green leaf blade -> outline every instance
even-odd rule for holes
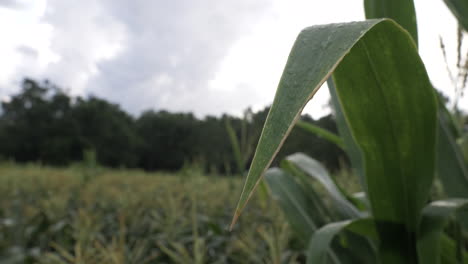
[[[267,171],[265,177],[267,183],[271,191],[273,198],[278,201],[292,229],[305,245],[307,243],[310,237],[317,228],[317,222],[312,214],[315,214],[315,217],[323,216],[317,212],[321,212],[321,209],[315,207],[315,203],[308,200],[312,197],[303,191],[300,185],[294,181],[293,177],[282,169],[274,168]]]
[[[363,215],[352,203],[347,200],[345,195],[339,189],[336,184],[327,171],[319,162],[313,159],[302,153],[296,153],[291,155],[286,158],[287,161],[293,164],[308,175],[316,180],[321,183],[332,199],[335,206],[343,217],[348,219],[362,217]]]
[[[444,187],[445,192],[447,193],[449,197],[468,198],[468,169],[464,160],[463,155],[452,134],[449,128],[449,124],[450,120],[448,118],[449,112],[445,113],[440,111],[438,116],[439,120],[439,128],[438,134],[439,138],[438,145],[438,162],[437,166],[438,170],[438,175]]]
[[[355,22],[344,24],[337,24],[307,28],[300,33],[289,56],[286,66],[278,87],[274,100],[263,129],[243,190],[241,194],[231,227],[236,221],[251,195],[261,179],[261,177],[270,164],[300,115],[301,111],[328,77],[351,48],[363,35],[375,25],[384,20],[372,20],[361,22]],[[310,63],[315,61],[321,63]]]
[[[400,27],[390,26],[386,23],[379,23],[368,33],[372,38],[363,38],[335,70],[333,76],[338,96],[354,138],[362,151],[364,158],[364,166],[369,199],[374,217],[378,220],[404,224],[409,231],[416,231],[421,211],[427,200],[434,176],[435,166],[436,121],[437,109],[436,98],[423,64],[411,39],[401,32]]]
[[[342,107],[338,99],[336,88],[333,82],[332,78],[329,78],[327,83],[331,97],[331,101],[335,112],[336,121],[338,130],[340,135],[343,140],[345,150],[349,157],[353,171],[358,175],[363,190],[367,190],[367,187],[365,181],[363,163],[363,159],[361,151],[359,147],[354,140],[347,122],[343,112]]]
[[[308,132],[315,134],[317,136],[327,140],[332,143],[334,143],[334,144],[342,149],[344,149],[344,145],[343,141],[340,137],[333,133],[314,124],[308,122],[302,121],[298,121],[296,125],[302,129],[303,129]]]
[[[368,19],[385,18],[389,18],[394,20],[398,23],[410,33],[416,43],[418,43],[418,36],[416,15],[415,8],[413,0],[365,0],[364,3],[366,18]]]
[[[383,242],[380,248],[383,263],[394,263],[395,259],[403,263],[413,263],[417,262],[416,234],[422,208],[426,203],[434,176],[436,131],[437,121],[436,117],[437,109],[435,94],[411,36],[397,24],[390,20],[375,20],[346,24],[321,26],[308,28],[301,33],[291,53],[266,122],[233,222],[239,215],[262,175],[291,129],[304,106],[335,68],[333,76],[339,101],[342,106],[343,114],[352,135],[362,153],[365,177],[369,199],[379,232],[379,239]]]
[[[365,218],[360,219],[348,220],[343,221],[331,223],[324,226],[315,232],[311,239],[306,253],[307,257],[307,264],[314,264],[327,263],[327,257],[329,254],[333,257],[333,253],[330,249],[333,238],[343,231],[348,230],[353,232],[357,231],[356,234],[365,235],[369,237],[375,237],[376,232],[374,224],[372,220]],[[332,258],[334,261],[334,263],[340,263],[337,258]]]
[[[439,178],[448,197],[455,198],[468,198],[468,169],[459,145],[456,142],[453,134],[450,130],[450,114],[444,105],[440,105],[439,116],[438,137],[437,152],[438,156],[437,161],[437,173]],[[468,212],[464,211],[459,213],[458,216],[462,221],[461,221],[465,228],[468,228]]]
[[[442,239],[444,226],[450,216],[468,205],[468,199],[448,199],[446,200],[441,200],[433,202],[424,208],[418,239],[418,250],[420,263],[435,264],[439,264],[443,255],[441,251],[442,249],[442,243],[447,243]]]

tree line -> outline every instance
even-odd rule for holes
[[[245,168],[248,165],[268,112],[268,107],[255,113],[247,109],[243,118],[225,114],[219,117],[213,116],[198,119],[191,113],[171,113],[167,111],[148,110],[135,117],[121,109],[119,105],[94,96],[82,97],[72,97],[59,87],[47,81],[40,82],[30,79],[24,79],[19,93],[12,95],[9,100],[2,102],[0,116],[0,157],[4,160],[12,160],[16,162],[39,162],[43,164],[58,166],[66,166],[82,160],[84,153],[91,151],[95,154],[97,162],[102,166],[115,167],[140,168],[146,170],[161,170],[174,171],[191,164],[196,164],[208,172],[231,174],[238,173],[242,169],[237,166],[233,143],[242,145],[243,155],[246,159]],[[302,151],[324,163],[330,169],[337,169],[346,159],[344,153],[333,144],[295,127],[276,160],[282,160],[286,154]],[[301,119],[312,123],[336,133],[336,125],[332,114],[316,120],[305,114]],[[237,143],[230,137],[229,129],[236,138]]]

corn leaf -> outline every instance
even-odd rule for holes
[[[393,155],[391,161],[405,161],[412,170],[419,169],[420,161],[424,161],[424,165],[416,175],[428,175],[411,178],[409,183],[416,185],[417,199],[412,200],[421,208],[427,197],[427,190],[432,180],[433,168],[435,112],[436,109],[434,95],[424,68],[411,39],[400,27],[390,20],[372,20],[370,21],[312,27],[305,29],[299,36],[291,53],[262,133],[236,212],[238,216],[261,177],[289,133],[305,105],[340,62],[348,62],[334,76],[335,82],[340,81],[337,85],[339,101],[345,110],[345,117],[350,125],[356,123],[357,129],[375,128],[384,133],[371,133],[366,131],[360,136],[367,147],[367,137],[380,139],[389,150],[401,147],[404,155],[400,160],[400,152],[384,153]],[[362,84],[360,89],[348,86],[352,82]],[[408,151],[417,152],[416,163]],[[389,180],[397,179],[401,186],[403,179],[393,176]],[[354,138],[359,133],[353,132]],[[389,116],[392,112],[397,116]],[[422,194],[418,195],[421,188]],[[399,197],[405,196],[398,193]],[[417,181],[422,177],[423,181]]]
[[[333,133],[314,124],[307,122],[299,120],[296,125],[300,128],[313,134],[314,134],[319,137],[327,140],[332,143],[333,143],[342,149],[344,149],[344,145],[343,141],[340,137]]]
[[[420,263],[431,264],[439,264],[441,259],[441,248],[443,229],[450,216],[451,216],[457,211],[468,205],[468,199],[450,199],[446,200],[442,200],[433,202],[424,208],[422,215],[423,215],[418,239],[418,245],[419,259]]]
[[[460,257],[457,247],[457,243],[451,238],[447,235],[443,233],[441,236],[440,244],[441,260],[440,264],[450,264],[457,263],[457,258],[461,257],[461,261],[458,261],[458,263],[464,263],[462,264],[468,263],[468,252],[463,252]]]
[[[438,140],[437,149],[438,153],[437,166],[437,170],[438,176],[448,197],[455,198],[468,198],[468,169],[459,145],[456,142],[450,130],[449,112],[439,111],[438,119],[439,117]],[[468,212],[460,212],[458,216],[465,228],[468,228]]]
[[[463,155],[465,159],[465,164],[468,164],[468,134],[465,134],[464,136],[460,138],[457,142],[459,145],[462,151]]]
[[[337,65],[350,50],[370,29],[379,24],[394,24],[388,21],[375,20],[371,21],[313,27],[303,30],[296,41],[290,55],[273,103],[271,107],[260,138],[234,217],[233,224],[246,204],[264,172],[268,168],[276,154],[293,127],[306,103],[315,93]]]
[[[438,159],[437,161],[438,175],[443,185],[445,191],[449,197],[458,198],[468,198],[468,170],[461,150],[455,139],[450,127],[451,123],[450,114],[444,106],[440,105],[440,110],[438,116],[439,123],[438,132]]]
[[[417,229],[421,211],[427,200],[434,176],[437,115],[437,107],[435,95],[413,41],[405,34],[398,34],[397,27],[389,27],[384,31],[379,33],[379,38],[361,41],[352,49],[362,49],[359,53],[351,51],[334,72],[333,78],[337,91],[337,95],[354,138],[362,151],[368,196],[374,216],[377,222],[381,239],[381,253],[383,263],[415,263],[417,259],[415,244]]]
[[[414,4],[413,0],[365,0],[364,3],[366,17],[367,19],[386,18],[390,18],[394,20],[398,23],[410,33],[416,43],[418,42],[418,37],[416,16]]]
[[[269,177],[269,169],[266,174],[266,180],[272,188],[272,193],[277,195],[277,200],[289,200],[283,194],[273,189],[275,183],[279,187],[284,189],[285,182],[291,181],[299,183],[296,191],[291,191],[289,196],[304,196],[303,200],[308,200],[307,204],[302,207],[309,209],[306,210],[315,223],[316,227],[320,227],[330,222],[353,218],[362,217],[364,213],[359,212],[356,207],[347,200],[336,185],[323,166],[319,163],[301,153],[297,153],[288,157],[280,163],[283,171],[288,172],[282,182],[277,178]],[[340,240],[333,243],[329,256],[335,262],[346,264],[376,263],[375,247],[374,242],[364,237],[347,232],[342,235]],[[296,223],[297,219],[290,212],[292,208],[290,204],[289,207],[283,209],[286,215],[291,218],[289,221],[294,230],[298,230],[299,236],[304,238],[304,233]],[[332,205],[323,198],[323,190],[328,191],[325,195],[332,198]],[[314,185],[312,180],[319,183],[323,186]],[[360,230],[356,228],[356,234],[361,234]],[[312,234],[308,234],[306,243]]]
[[[339,210],[341,215],[346,218],[354,218],[361,217],[362,213],[351,203],[350,203],[338,188],[336,184],[327,171],[319,162],[309,157],[302,153],[297,153],[287,157],[286,160],[296,166],[304,172],[322,184],[323,186],[328,192],[334,203],[335,207]]]
[[[364,190],[368,190],[365,182],[364,173],[361,150],[354,140],[343,113],[341,104],[338,100],[336,88],[331,77],[327,82],[329,90],[331,97],[331,101],[334,109],[336,121],[338,129],[340,136],[343,140],[345,150],[350,160],[352,168],[355,174],[359,176],[360,183]]]
[[[317,208],[315,203],[309,199],[313,197],[304,192],[303,188],[298,183],[294,181],[293,177],[285,171],[277,168],[274,168],[267,171],[266,176],[266,181],[271,191],[273,198],[278,202],[284,213],[291,227],[296,234],[302,241],[305,245],[309,241],[310,237],[317,228],[317,221],[313,217],[326,217],[322,214],[317,212],[321,212],[321,208]]]
[[[245,166],[243,156],[242,158],[242,153],[238,138],[236,134],[236,132],[231,123],[228,117],[225,121],[225,126],[230,140],[231,146],[235,159],[237,167],[237,169],[240,174],[244,173]]]
[[[315,232],[311,239],[306,253],[307,255],[307,264],[314,264],[329,263],[327,257],[331,250],[331,244],[334,238],[339,234],[345,230],[353,231],[354,230],[359,231],[359,234],[363,234],[369,237],[376,236],[377,231],[376,231],[374,223],[369,219],[365,219],[345,220],[346,221],[337,222],[326,225]],[[333,259],[334,263],[342,263],[337,259]],[[367,253],[371,256],[372,251]]]
[[[444,1],[458,21],[461,26],[466,30],[464,31],[468,31],[468,1],[464,0],[444,0]]]
[[[437,107],[434,92],[411,36],[397,24],[390,20],[371,20],[369,21],[311,27],[302,31],[293,47],[264,127],[234,218],[233,223],[239,215],[262,176],[297,120],[304,106],[334,70],[333,79],[336,86],[337,96],[347,123],[354,139],[362,151],[370,204],[376,220],[392,230],[387,233],[388,228],[381,228],[380,237],[389,236],[388,244],[381,246],[386,255],[397,254],[402,248],[407,248],[408,264],[416,258],[415,243],[415,236],[422,208],[426,203],[434,175]],[[403,240],[394,250],[392,240],[397,234]]]

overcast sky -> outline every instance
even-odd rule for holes
[[[148,109],[195,112],[199,116],[225,113],[238,114],[249,105],[257,110],[271,103],[290,49],[301,28],[317,24],[364,20],[363,0],[127,0],[0,0],[0,97],[4,100],[10,95],[18,91],[21,80],[26,76],[40,80],[47,79],[60,86],[66,88],[74,95],[94,94],[120,104],[126,110],[134,114]],[[456,34],[457,23],[441,0],[416,0],[419,29],[420,52],[433,83],[451,97],[454,93],[439,46],[439,35],[446,43],[450,66],[455,66]],[[315,117],[323,115],[328,96],[326,89],[322,89],[305,109]],[[468,110],[468,96],[459,104]]]

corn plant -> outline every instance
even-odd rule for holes
[[[225,125],[228,136],[231,144],[232,152],[236,162],[237,171],[239,174],[243,174],[245,170],[248,160],[253,152],[254,144],[255,139],[249,128],[251,122],[252,116],[252,112],[250,108],[244,111],[243,117],[240,121],[240,136],[237,135],[236,131],[231,122],[230,118],[227,117],[225,120]]]
[[[292,235],[276,203],[269,203],[265,209],[256,197],[242,219],[242,223],[232,233],[227,230],[236,194],[243,185],[238,177],[209,177],[201,174],[189,176],[185,174],[150,173],[134,170],[100,168],[93,177],[87,179],[82,176],[89,172],[86,167],[52,168],[35,165],[21,165],[0,163],[0,264],[28,264],[32,263],[49,264],[77,263],[96,264],[205,263],[237,263],[248,264],[265,263],[278,264],[286,260],[292,263],[300,252],[288,244]]]
[[[413,2],[408,0],[365,0],[366,21],[308,27],[300,33],[291,51],[257,147],[233,220],[234,224],[265,173],[268,185],[285,212],[291,226],[300,237],[304,245],[308,263],[468,263],[468,257],[462,244],[463,236],[460,225],[468,227],[468,218],[465,209],[468,202],[468,174],[465,162],[451,130],[450,115],[438,98],[418,53],[416,18]],[[319,163],[303,154],[290,155],[279,168],[267,169],[297,120],[306,104],[327,79],[335,110],[339,130],[343,145],[360,180],[364,193],[348,194],[342,191]],[[430,201],[430,194],[436,177],[442,183],[447,199]],[[465,1],[447,0],[458,19],[468,17]],[[454,217],[459,221],[450,221],[456,232],[443,229],[448,221]],[[310,176],[322,184],[322,196],[312,182]]]

